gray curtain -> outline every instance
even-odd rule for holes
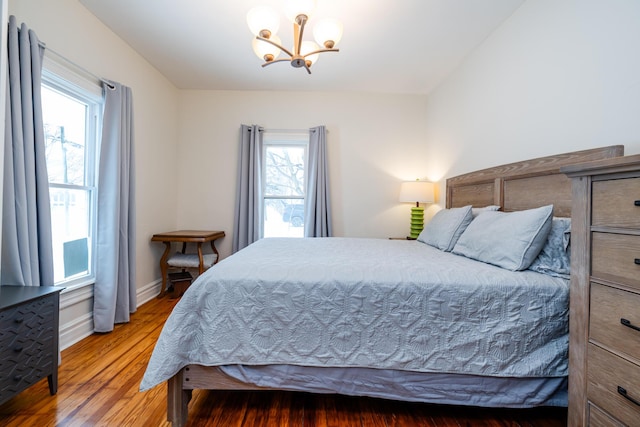
[[[8,39],[8,72],[5,129],[1,272],[0,283],[8,285],[54,285],[50,206],[41,99],[41,75],[44,50],[35,33],[23,25],[18,29],[15,17],[10,15]]]
[[[326,131],[325,126],[310,128],[308,178],[308,183],[306,200],[305,219],[305,237],[328,237],[332,236],[332,226],[327,154],[326,149]]]
[[[259,239],[262,224],[261,209],[261,182],[262,178],[261,163],[263,140],[263,129],[256,125],[248,126],[243,124],[241,127],[239,159],[237,181],[235,218],[232,249],[234,253]]]
[[[134,167],[134,135],[132,93],[130,88],[115,82],[102,82],[105,93],[105,103],[98,178],[98,206],[97,229],[96,280],[94,290],[94,331],[99,332],[108,332],[113,330],[114,324],[128,322],[131,314],[136,311],[135,256],[135,190]]]

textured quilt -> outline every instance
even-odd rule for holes
[[[272,238],[260,240],[217,264],[195,280],[169,317],[155,347],[140,387],[146,390],[168,379],[188,364],[215,365],[239,364],[250,365],[282,364],[329,367],[362,367],[425,372],[456,373],[504,377],[559,377],[567,375],[568,327],[568,281],[529,271],[513,272],[439,250],[417,241],[345,238],[281,239]]]

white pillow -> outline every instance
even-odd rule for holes
[[[427,223],[417,239],[417,240],[437,248],[444,251],[451,251],[455,245],[458,239],[473,219],[471,205],[459,208],[444,209],[437,212],[431,220]]]
[[[484,212],[475,218],[460,237],[452,252],[461,255],[484,262],[496,265],[509,270],[516,271],[527,269],[538,255],[545,243],[551,227],[553,212],[553,204],[539,208],[508,213],[492,211]]]

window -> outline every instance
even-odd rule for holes
[[[285,134],[265,133],[263,137],[263,157],[264,161],[263,194],[263,237],[304,237],[304,229],[307,158],[307,150],[309,138],[308,134]]]
[[[47,167],[48,171],[52,224],[52,236],[54,263],[54,280],[56,285],[63,284],[67,287],[91,283],[94,279],[95,264],[93,260],[97,197],[96,188],[98,136],[103,104],[102,88],[98,81],[83,76],[45,56],[42,84],[42,103]]]

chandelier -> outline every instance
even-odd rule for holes
[[[314,27],[313,34],[318,44],[312,41],[303,41],[304,30],[315,7],[315,0],[288,0],[285,6],[285,15],[293,24],[293,49],[290,50],[282,46],[281,40],[276,34],[279,28],[280,20],[276,12],[268,6],[259,6],[250,10],[247,15],[248,26],[255,37],[252,43],[254,51],[259,58],[265,61],[262,67],[278,62],[289,62],[295,68],[304,68],[311,75],[311,65],[317,62],[320,53],[327,52],[336,52],[340,50],[334,47],[339,41],[342,35],[342,24],[335,19],[327,18],[319,20]],[[281,53],[287,54],[285,58],[277,59]]]

